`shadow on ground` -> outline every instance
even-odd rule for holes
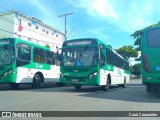
[[[91,87],[85,86],[80,90],[75,90],[73,86],[70,86],[58,87],[54,84],[44,85],[42,85],[42,87],[38,89],[33,89],[29,86],[31,85],[25,85],[21,86],[16,90],[13,91],[20,92],[18,91],[36,92],[42,93],[46,92],[46,95],[48,92],[59,93],[70,94],[75,93],[74,95],[85,97],[95,98],[100,99],[106,99],[124,101],[136,102],[151,103],[160,103],[160,93],[157,94],[149,93],[146,92],[146,87],[139,82],[137,83],[132,82],[134,83],[127,84],[126,88],[124,88],[116,86],[112,86],[108,91],[104,91],[99,87]],[[11,90],[12,89],[8,86],[4,87],[6,88],[0,88],[0,91],[4,91],[3,92],[7,90]]]

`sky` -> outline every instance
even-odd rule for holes
[[[134,33],[137,30],[142,29],[147,26],[157,23],[160,19],[160,10],[159,8],[160,4],[159,0],[0,0],[0,12],[6,11],[4,8],[11,10],[17,10],[23,13],[28,16],[32,16],[37,18],[41,20],[45,23],[63,32],[64,32],[64,17],[58,17],[58,15],[62,15],[64,14],[73,12],[73,14],[67,16],[67,39],[84,38],[98,38],[104,42],[110,45],[114,48],[118,48],[127,45],[133,45],[135,40],[130,35]]]

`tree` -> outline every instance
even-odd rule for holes
[[[134,57],[134,58],[138,56],[138,51],[132,48],[134,47],[129,45],[128,46],[124,46],[120,48],[116,49],[117,53],[118,53],[123,57],[127,59],[132,58],[130,57]]]
[[[140,63],[133,65],[131,68],[131,72],[133,75],[140,76],[141,74],[141,63]]]
[[[133,38],[136,39],[134,43],[135,47],[136,45],[136,50],[139,51],[141,51],[141,39],[142,31],[143,29],[139,30],[138,30],[134,32],[131,36],[135,37]],[[158,23],[150,25],[150,26],[143,28],[146,29],[154,27],[159,26],[160,26],[160,20]],[[140,57],[134,60],[140,61]]]
[[[136,50],[141,51],[141,39],[142,31],[143,29],[139,30],[138,30],[134,32],[131,36],[135,38],[133,39],[136,39],[134,43],[135,46],[137,46]],[[150,26],[143,28],[146,29],[154,27],[159,26],[160,26],[160,20],[158,23],[150,25]]]
[[[136,39],[134,43],[135,46],[137,47],[136,50],[139,51],[141,50],[141,38],[142,30],[137,30],[139,31],[135,31],[131,36],[135,37],[133,38]]]
[[[44,47],[50,48],[49,44],[48,44]]]

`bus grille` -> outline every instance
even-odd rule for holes
[[[87,68],[83,68],[79,69],[81,68],[78,69],[74,68],[70,69],[68,68],[64,68],[64,71],[67,72],[75,72],[73,71],[78,70],[78,72],[88,72],[90,70]]]

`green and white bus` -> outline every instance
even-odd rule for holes
[[[49,50],[51,49],[44,46],[42,46],[16,38],[3,38],[5,39],[0,39],[0,84],[4,84],[5,83],[9,84],[13,88],[17,88],[20,84],[25,83],[31,83],[33,88],[39,88],[41,83],[50,82],[59,82],[60,65],[59,67],[57,64],[57,60],[55,57],[55,53]]]
[[[160,87],[160,53],[160,26],[156,26],[158,27],[152,27],[146,28],[141,31],[141,53],[142,71],[142,81],[144,85],[145,83],[147,90],[147,92],[157,92]]]
[[[81,38],[83,39],[79,39],[69,40],[64,42],[62,48],[61,56],[60,75],[60,82],[66,84],[70,84],[75,86],[75,89],[81,89],[81,86],[84,85],[98,86],[102,86],[103,89],[108,90],[110,85],[119,85],[125,88],[125,84],[130,81],[129,62],[122,57],[118,54],[109,46],[105,44],[101,41],[97,39],[89,38]]]

